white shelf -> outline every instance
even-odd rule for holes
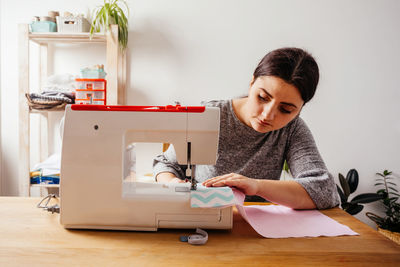
[[[65,108],[61,109],[57,109],[43,110],[39,110],[33,109],[29,111],[32,114],[45,114],[49,112],[65,112]]]
[[[53,33],[51,32],[47,33],[36,32],[32,33],[28,33],[28,39],[39,44],[58,43],[107,43],[107,36],[104,34],[94,34],[91,39],[89,33],[61,33],[55,32]]]
[[[20,184],[19,193],[22,196],[30,196],[30,187],[49,188],[59,188],[59,185],[30,184],[30,114],[40,114],[39,127],[40,144],[39,149],[40,161],[45,160],[48,156],[48,112],[64,112],[64,109],[56,110],[29,110],[25,94],[30,92],[29,76],[30,66],[29,67],[30,41],[39,44],[38,54],[39,62],[39,84],[42,85],[49,75],[47,62],[48,60],[48,50],[49,44],[60,44],[101,43],[105,44],[106,54],[107,82],[107,103],[110,105],[125,105],[126,58],[126,55],[121,51],[118,41],[118,25],[111,25],[109,34],[94,34],[91,39],[90,33],[67,33],[49,32],[45,33],[29,32],[29,24],[20,24],[18,28],[18,40],[19,92],[19,157],[20,161],[19,168],[19,173],[20,181],[24,181]]]
[[[31,187],[47,188],[59,188],[60,185],[58,184],[31,184]]]

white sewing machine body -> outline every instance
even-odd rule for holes
[[[219,108],[192,107],[188,112],[186,107],[175,106],[155,107],[68,105],[65,112],[62,147],[60,187],[60,222],[66,228],[92,229],[133,230],[155,231],[159,228],[187,228],[226,229],[232,228],[232,207],[208,209],[190,207],[190,184],[145,183],[124,181],[123,172],[124,153],[127,145],[132,143],[149,142],[170,143],[174,145],[177,159],[180,164],[187,164],[190,156],[190,164],[215,164],[219,131]],[[189,141],[192,146],[188,155],[188,145]]]

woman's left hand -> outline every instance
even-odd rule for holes
[[[249,195],[256,195],[259,190],[259,184],[257,179],[252,179],[239,174],[233,173],[215,177],[203,182],[203,185],[209,187],[219,187],[226,186],[235,187],[241,190],[244,194]]]

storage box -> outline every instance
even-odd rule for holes
[[[106,79],[76,79],[77,84],[77,88],[75,91],[75,104],[87,104],[102,105],[106,105]]]
[[[81,69],[81,76],[82,78],[93,79],[104,79],[106,75],[106,71],[105,73],[103,69],[92,69],[84,68],[86,69]]]
[[[80,17],[62,17],[58,16],[57,18],[56,16],[57,26],[58,32],[76,32],[74,33],[83,32],[89,32],[90,30],[90,24],[87,20],[87,19]]]
[[[56,32],[57,30],[57,24],[51,21],[35,21],[30,24],[31,32]]]

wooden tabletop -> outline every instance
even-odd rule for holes
[[[195,246],[179,241],[179,236],[193,233],[193,230],[173,230],[161,229],[157,232],[97,231],[99,230],[66,230],[59,223],[59,215],[46,212],[35,207],[39,198],[0,197],[0,266],[112,266],[160,266],[193,265],[200,266],[223,265],[310,266],[400,266],[400,246],[338,208],[321,211],[326,215],[351,228],[361,236],[272,239],[260,237],[235,210],[234,217],[234,226],[232,230],[210,230],[207,245]]]

